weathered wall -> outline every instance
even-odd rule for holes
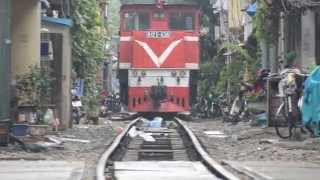
[[[316,56],[315,47],[316,43],[315,28],[315,16],[314,12],[310,11],[306,11],[306,12],[301,18],[302,29],[301,50],[301,57],[302,63],[301,65],[304,70],[311,66],[310,65],[314,64],[316,59],[315,54]]]
[[[55,49],[59,51],[55,53],[59,53],[58,55],[54,56],[56,63],[55,69],[56,77],[58,81],[58,88],[55,93],[55,101],[57,104],[58,113],[61,123],[61,129],[65,129],[70,127],[71,119],[71,65],[72,67],[71,60],[71,42],[70,31],[68,27],[60,26],[44,23],[43,22],[42,27],[48,29],[50,33],[52,33],[53,40],[56,40],[56,44],[53,45]],[[60,35],[63,38],[59,38]],[[60,49],[63,51],[58,50]],[[59,47],[56,46],[61,46]]]
[[[9,118],[10,113],[9,109],[10,85],[9,81],[10,77],[10,36],[9,38],[10,32],[9,20],[10,14],[10,0],[0,0],[0,121]]]
[[[12,78],[14,79],[17,75],[22,74],[28,72],[30,66],[39,63],[40,57],[40,29],[41,25],[40,18],[40,13],[41,9],[39,0],[12,0],[12,23],[11,27],[12,43],[12,49],[11,53],[12,61]]]

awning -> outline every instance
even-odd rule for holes
[[[73,23],[71,19],[63,18],[56,18],[44,16],[41,17],[42,22],[50,23],[62,26],[68,27],[72,27]]]

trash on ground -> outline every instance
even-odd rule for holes
[[[152,128],[161,128],[163,120],[163,118],[161,117],[155,117],[151,122],[150,120],[149,127]]]
[[[225,132],[219,131],[204,131],[204,132],[208,137],[215,138],[224,138],[229,137],[223,133]]]
[[[36,144],[37,145],[44,148],[51,148],[64,149],[64,146],[60,144],[56,143],[46,142],[40,141],[34,144]]]
[[[259,142],[259,144],[274,144],[279,142],[279,140],[277,139],[261,139]]]
[[[256,115],[255,120],[254,124],[253,122],[252,125],[256,125],[262,127],[266,127],[268,123],[267,113],[261,113],[263,114]]]
[[[169,122],[169,125],[168,123],[167,128],[171,129],[175,129],[179,126],[174,122]]]
[[[59,144],[59,145],[62,144],[64,144],[62,143],[64,142],[59,139],[53,136],[46,136],[46,138],[54,143]]]
[[[51,140],[52,138],[53,137],[55,140],[65,142],[66,141],[73,142],[86,143],[90,143],[90,141],[88,140],[78,139],[68,138],[60,137],[51,136]]]
[[[138,123],[137,123],[139,127],[148,127],[149,125],[149,120],[144,118],[140,118],[138,121]]]
[[[146,133],[142,131],[137,130],[136,126],[134,126],[129,130],[128,135],[132,138],[134,138],[138,136],[144,139],[144,141],[151,142],[155,142],[156,140],[152,137],[152,133]]]
[[[138,136],[138,132],[136,128],[136,126],[133,126],[129,131],[128,133],[131,138],[136,138],[134,137]]]
[[[156,140],[152,137],[152,133],[146,133],[143,132],[139,133],[139,136],[143,138],[145,140],[143,141],[151,142],[155,142]]]

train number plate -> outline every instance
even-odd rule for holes
[[[146,33],[147,38],[167,38],[171,35],[170,34],[169,32],[157,31],[150,31]]]

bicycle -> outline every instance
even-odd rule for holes
[[[281,97],[282,101],[276,112],[276,116],[275,127],[276,133],[280,138],[285,139],[291,138],[296,131],[296,129],[300,129],[302,133],[306,133],[303,128],[305,127],[309,132],[313,134],[312,129],[309,127],[302,124],[301,114],[302,98],[303,100],[302,89],[302,85],[307,76],[307,75],[301,73],[295,69],[286,69],[279,74],[280,80],[279,86],[279,97]],[[281,121],[281,117],[283,117],[282,119]]]

